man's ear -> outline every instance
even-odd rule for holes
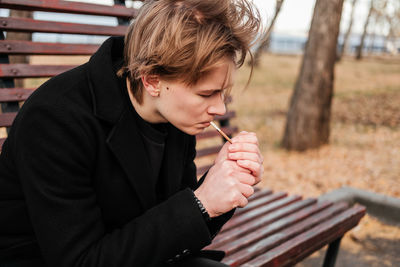
[[[150,94],[151,96],[155,97],[159,96],[160,92],[160,77],[157,75],[142,75],[141,78],[143,86],[146,92]]]

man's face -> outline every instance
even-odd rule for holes
[[[156,104],[157,109],[163,118],[185,133],[192,135],[198,134],[208,127],[216,115],[221,115],[225,114],[226,110],[223,97],[224,91],[228,88],[232,86],[235,67],[232,60],[224,60],[205,75],[194,85],[189,87],[183,83],[161,80],[161,91]]]

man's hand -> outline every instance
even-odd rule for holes
[[[239,166],[240,166],[251,171],[254,176],[256,180],[254,185],[261,181],[262,175],[264,170],[263,165],[264,160],[259,149],[259,145],[257,137],[255,133],[242,131],[238,135],[231,139],[233,144],[226,142],[219,153],[215,161],[215,164],[226,159],[235,160]]]
[[[253,194],[254,190],[252,186],[254,184],[255,180],[254,176],[250,174],[250,171],[239,166],[235,161],[229,160],[225,160],[219,162],[212,167],[210,169],[204,181],[198,189],[194,192],[196,196],[202,203],[211,217],[215,217],[227,212],[237,207],[242,207],[246,206],[248,202],[247,198]]]
[[[254,190],[252,186],[260,182],[263,172],[263,158],[258,147],[258,139],[254,133],[242,132],[232,139],[232,144],[227,142],[223,147],[216,158],[214,166],[209,171],[203,183],[195,192],[196,195],[201,201],[211,217],[218,216],[229,211],[234,208],[246,206],[248,202],[247,198],[253,194]]]

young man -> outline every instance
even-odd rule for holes
[[[116,37],[108,39],[86,64],[51,79],[42,86],[25,102],[14,123],[0,155],[0,262],[9,266],[160,266],[169,265],[192,266],[219,266],[220,254],[200,250],[208,244],[237,207],[244,207],[253,191],[252,186],[260,181],[262,174],[262,159],[255,134],[243,132],[233,138],[233,145],[227,143],[219,153],[213,167],[197,182],[195,162],[195,135],[207,127],[214,117],[225,113],[223,95],[232,87],[234,70],[242,65],[259,26],[259,17],[246,0],[181,1],[146,1],[124,39]]]

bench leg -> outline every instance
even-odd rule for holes
[[[323,267],[334,267],[339,249],[342,236],[331,243],[329,244],[328,249],[326,253],[323,265]]]

